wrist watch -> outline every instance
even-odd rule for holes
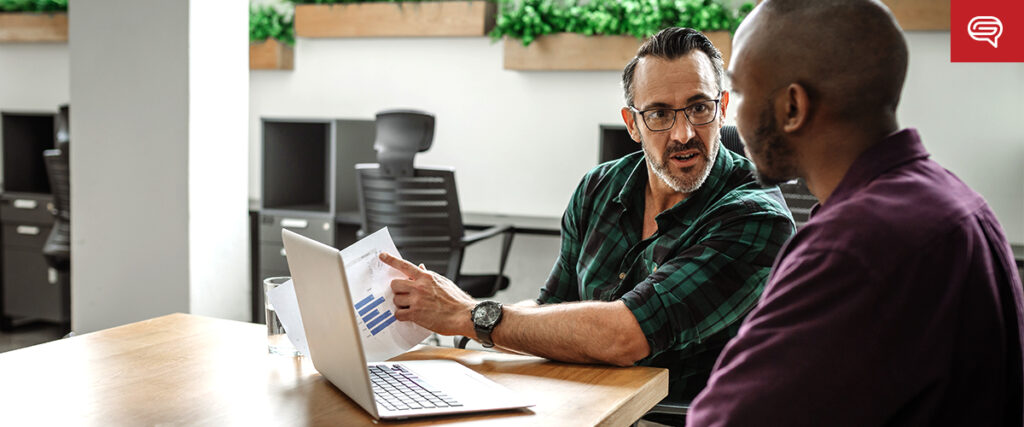
[[[502,318],[503,311],[501,303],[494,301],[484,301],[475,306],[471,312],[471,316],[477,336],[478,341],[486,348],[490,348],[494,346],[491,334]]]

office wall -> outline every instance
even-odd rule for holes
[[[72,327],[77,333],[86,332],[175,312],[184,312],[248,320],[246,186],[244,182],[246,142],[245,102],[247,86],[245,1],[215,2],[182,2],[119,0],[96,0],[70,3],[71,182],[72,186]]]
[[[925,144],[935,159],[984,196],[998,217],[1011,242],[1024,243],[1024,127],[1020,124],[1024,113],[1024,63],[955,63],[949,63],[949,33],[929,33],[911,32],[907,36],[910,49],[910,68],[899,112],[901,125],[918,127]]]
[[[294,71],[253,71],[250,79],[250,197],[259,198],[259,120],[260,116],[372,117],[377,110],[395,107],[416,107],[438,114],[434,147],[417,159],[422,164],[443,164],[455,166],[463,210],[559,216],[581,175],[597,163],[598,124],[621,122],[618,111],[622,103],[618,72],[522,72],[502,70],[502,45],[483,38],[298,39]],[[1018,125],[1020,112],[1024,110],[1024,64],[949,64],[947,32],[914,32],[907,34],[911,50],[911,68],[900,113],[902,125],[918,127],[936,158],[988,199],[1012,241],[1024,243],[1024,156],[1024,128]]]
[[[68,72],[69,66],[68,47],[66,43],[0,43],[0,111],[33,112],[47,112],[56,113],[58,105],[65,103],[69,100],[69,85]]]

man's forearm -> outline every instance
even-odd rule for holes
[[[514,305],[505,307],[502,322],[493,330],[492,337],[496,345],[513,351],[532,354],[554,360],[582,363],[602,363],[627,366],[647,356],[650,350],[645,337],[634,316],[621,301],[609,302],[587,302],[556,304],[540,306]]]

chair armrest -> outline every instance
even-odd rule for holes
[[[514,228],[509,224],[500,224],[478,232],[470,233],[465,234],[461,241],[464,247],[488,238],[493,237],[501,233],[512,232]]]
[[[497,286],[503,275],[515,231],[514,227],[510,224],[500,224],[479,232],[465,235],[462,240],[463,248],[468,245],[499,234],[503,235],[501,250],[499,257],[499,270],[495,285],[495,291],[497,291]]]

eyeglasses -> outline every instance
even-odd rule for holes
[[[701,126],[710,123],[717,118],[718,105],[721,99],[701,101],[682,108],[676,109],[658,108],[641,111],[632,106],[628,107],[634,112],[640,115],[648,129],[655,132],[669,130],[674,126],[677,113],[682,111],[688,122],[694,126]]]

